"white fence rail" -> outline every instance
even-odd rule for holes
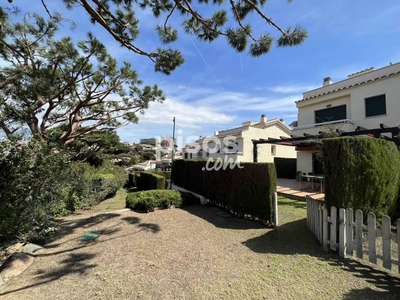
[[[332,250],[338,252],[340,257],[352,256],[354,253],[359,259],[364,259],[364,254],[368,254],[368,260],[372,263],[376,264],[378,259],[382,259],[384,268],[391,269],[393,261],[398,267],[398,272],[400,272],[400,230],[396,233],[391,231],[391,219],[387,216],[383,216],[381,222],[380,228],[377,228],[375,214],[368,212],[366,225],[364,225],[364,213],[360,210],[356,210],[354,215],[353,209],[349,208],[346,209],[342,208],[331,207],[330,212],[325,208],[323,201],[313,199],[307,195],[307,225],[326,250]],[[400,219],[398,219],[396,225],[400,228]],[[392,254],[397,254],[395,258]]]

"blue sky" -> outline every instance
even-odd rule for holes
[[[239,126],[243,121],[258,121],[261,114],[266,114],[268,119],[281,118],[288,124],[297,119],[297,110],[294,102],[302,98],[302,93],[321,86],[324,77],[331,76],[333,83],[345,79],[349,74],[372,67],[379,68],[400,61],[400,2],[396,0],[367,1],[355,0],[351,1],[345,0],[328,1],[312,0],[305,1],[295,0],[289,4],[283,0],[270,0],[263,9],[264,13],[284,28],[291,26],[300,25],[308,30],[310,36],[302,45],[290,48],[272,48],[269,54],[256,58],[250,57],[246,52],[239,54],[229,47],[223,37],[212,43],[201,42],[194,37],[182,34],[179,40],[170,46],[181,50],[186,60],[185,64],[168,76],[154,72],[153,65],[149,59],[132,53],[120,47],[98,25],[90,30],[96,33],[109,48],[110,52],[120,60],[130,61],[146,85],[157,84],[164,92],[166,99],[163,104],[155,103],[140,118],[139,124],[129,125],[117,130],[122,141],[138,142],[142,138],[172,135],[172,118],[176,117],[176,128],[180,146],[200,135],[209,136],[215,131]],[[155,19],[150,12],[137,11],[140,21],[141,34],[137,41],[138,46],[150,51],[160,45],[154,30],[155,26],[164,21]],[[90,26],[86,15],[78,10],[66,13],[78,24],[74,30],[67,26],[63,30],[63,34],[82,39]],[[256,32],[268,31],[277,38],[279,34],[257,17],[251,20]],[[61,1],[48,0],[50,9],[62,9]],[[14,0],[24,9],[31,7],[32,0]]]

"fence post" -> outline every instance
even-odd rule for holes
[[[318,232],[318,240],[322,243],[323,230],[323,226],[322,222],[323,222],[322,214],[323,210],[323,206],[322,202],[319,202],[318,205],[318,227],[319,225]]]
[[[389,269],[391,269],[391,229],[390,225],[391,222],[389,217],[387,216],[383,216],[382,219],[382,231],[383,251],[383,267]]]
[[[370,212],[369,214],[368,212],[368,220],[367,218],[368,226],[368,243],[369,261],[376,264],[377,263],[376,248],[376,217],[374,213]]]
[[[331,222],[330,229],[330,249],[334,251],[336,251],[337,241],[337,208],[334,206],[332,206],[331,209],[331,213],[330,218]]]
[[[312,228],[310,226],[310,210],[311,212],[310,206],[310,204],[311,206],[309,197],[307,194],[306,199],[306,203],[307,219],[307,224],[308,228]]]
[[[346,212],[344,208],[340,208],[339,211],[339,256],[344,258],[346,254],[346,228],[347,230],[346,223]]]
[[[315,207],[316,201],[313,199],[311,199],[311,210],[312,208],[311,217],[312,215],[311,220],[311,224],[312,230],[314,233],[315,235],[315,221],[316,223],[315,216]]]
[[[400,219],[398,219],[396,223],[397,227],[397,240],[396,238],[397,245],[398,261],[398,271],[400,274],[400,229],[399,231],[400,227]]]
[[[360,210],[356,210],[356,229],[355,227],[356,235],[356,256],[361,259],[363,259],[363,212]]]
[[[354,233],[354,229],[353,225],[354,221],[353,211],[351,208],[347,208],[346,211],[346,218],[347,224],[346,222],[347,231],[346,229],[347,239],[346,237],[347,243],[346,247],[347,253],[347,254],[352,255],[353,255],[353,247],[354,243],[353,239]]]
[[[329,250],[328,245],[328,212],[326,207],[324,207],[323,210],[323,249],[327,251]]]
[[[274,192],[273,198],[274,200],[274,215],[275,227],[277,230],[279,225],[278,222],[278,207],[277,192]]]

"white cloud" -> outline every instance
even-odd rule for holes
[[[223,130],[239,126],[242,122],[250,120],[257,121],[258,116],[265,113],[269,119],[276,118],[283,118],[288,122],[297,116],[297,110],[294,102],[300,99],[299,96],[290,96],[277,98],[253,96],[247,93],[221,92],[217,89],[214,91],[208,88],[189,88],[182,85],[176,87],[170,86],[165,90],[173,91],[174,96],[168,96],[164,102],[160,103],[151,103],[145,114],[139,116],[139,124],[135,125],[130,125],[124,128],[118,130],[121,140],[126,141],[139,141],[141,138],[168,135],[172,135],[173,117],[176,119],[176,129],[184,131],[180,135],[183,142],[178,144],[182,145],[200,135],[210,135],[217,130]],[[185,100],[189,98],[197,98],[197,100],[189,102]]]
[[[235,118],[224,113],[218,112],[218,108],[204,106],[200,106],[193,104],[184,102],[180,100],[171,98],[167,98],[163,103],[152,103],[146,113],[140,117],[140,123],[165,125],[166,124],[171,124],[173,117],[176,117],[176,124],[185,128],[200,128],[207,124],[226,124],[234,120]]]
[[[302,93],[318,88],[318,86],[314,86],[310,85],[306,86],[302,85],[282,85],[280,86],[270,87],[269,90],[278,93],[288,94],[295,93]]]
[[[286,113],[296,111],[295,101],[301,99],[301,96],[274,97],[268,96],[252,96],[251,94],[243,93],[226,92],[224,93],[215,93],[200,99],[196,103],[214,107],[220,111],[228,112],[257,111],[261,113],[278,112]]]

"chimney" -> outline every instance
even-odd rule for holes
[[[218,130],[217,132],[216,130],[214,133],[214,136],[218,136],[219,134]]]
[[[323,86],[327,86],[332,84],[331,78],[329,77],[327,77],[323,79]]]
[[[265,114],[262,114],[261,116],[260,123],[266,123],[267,122],[267,118]]]

